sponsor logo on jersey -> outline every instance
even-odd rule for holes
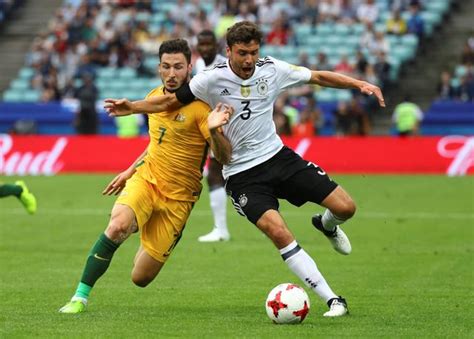
[[[241,95],[244,97],[248,97],[250,94],[251,90],[250,86],[246,85],[241,85]]]
[[[228,89],[227,88],[223,88],[225,89],[221,91],[220,96],[226,96],[230,95],[230,93]]]

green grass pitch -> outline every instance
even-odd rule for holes
[[[328,319],[321,317],[327,306],[312,292],[306,288],[311,299],[311,312],[301,325],[273,325],[265,314],[264,303],[267,293],[278,283],[292,282],[302,285],[282,261],[273,245],[252,225],[232,209],[229,202],[228,219],[232,239],[229,243],[200,244],[196,237],[210,230],[212,223],[206,190],[195,207],[181,241],[157,279],[145,289],[135,287],[130,279],[133,256],[138,246],[138,238],[135,234],[118,250],[109,270],[95,286],[86,312],[79,315],[64,315],[56,312],[73,294],[89,249],[106,226],[114,198],[101,196],[100,192],[112,177],[103,175],[65,175],[55,177],[26,177],[26,181],[39,200],[39,212],[33,216],[28,216],[16,199],[11,197],[0,200],[0,337],[187,337],[309,338],[314,337],[474,337],[473,322],[474,181],[472,177],[452,178],[441,176],[335,176],[336,180],[351,193],[358,205],[357,215],[343,227],[354,245],[352,255],[343,256],[334,251],[327,240],[310,225],[310,216],[322,209],[315,205],[298,208],[282,203],[281,210],[300,244],[312,256],[335,291],[347,298],[351,314],[344,318]],[[4,177],[2,181],[14,181],[14,177]]]

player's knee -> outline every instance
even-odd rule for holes
[[[129,219],[128,221],[128,218],[121,217],[120,215],[117,216],[113,216],[110,220],[106,230],[106,234],[113,240],[124,240],[131,232],[131,223]]]
[[[282,244],[286,244],[292,239],[292,235],[284,224],[275,223],[273,224],[268,226],[267,229],[267,236],[273,241],[275,245],[279,246]]]
[[[351,199],[346,199],[341,205],[337,214],[340,217],[346,220],[349,219],[354,215],[356,211],[356,207],[355,202]]]
[[[151,283],[153,281],[154,277],[146,276],[147,275],[136,274],[132,273],[132,281],[136,286],[144,288],[145,287]]]

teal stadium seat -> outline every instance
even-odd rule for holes
[[[41,97],[41,93],[39,91],[33,90],[29,90],[25,92],[24,92],[22,97],[22,101],[25,102],[37,102],[39,101]]]
[[[457,65],[454,72],[455,77],[460,78],[467,74],[468,70],[466,66],[462,65]]]
[[[424,3],[424,7],[427,11],[438,14],[442,16],[443,15],[448,11],[449,7],[450,6],[449,1],[443,0],[433,1],[435,0],[429,0],[431,1],[427,1]]]
[[[336,102],[337,100],[337,98],[334,91],[330,89],[323,89],[316,92],[316,98],[318,102]]]
[[[351,100],[352,98],[352,94],[350,90],[339,90],[334,93],[336,94],[335,96],[337,100],[338,101],[342,101],[346,102]]]
[[[365,26],[362,24],[358,23],[351,25],[352,33],[356,35],[361,35],[365,30]]]
[[[29,89],[30,87],[30,81],[26,79],[16,78],[18,79],[14,79],[10,84],[10,87],[11,89],[23,91]]]
[[[100,78],[106,78],[110,79],[111,78],[115,78],[117,74],[117,69],[113,67],[103,67],[97,69],[97,77]]]
[[[151,14],[147,12],[141,11],[142,12],[138,12],[135,16],[135,20],[141,22],[149,22],[151,18]]]
[[[136,77],[137,76],[136,71],[135,69],[128,67],[125,67],[118,69],[118,76],[122,79],[131,79]]]
[[[409,46],[416,49],[418,46],[419,39],[418,38],[415,34],[406,34],[400,37],[400,43],[404,45]]]
[[[108,88],[112,89],[110,90],[122,91],[128,88],[129,88],[129,84],[133,79],[116,78],[111,81],[108,82]]]
[[[18,75],[19,75],[18,77],[22,79],[30,79],[35,73],[34,69],[32,68],[26,67],[22,67],[24,68],[21,68]]]
[[[441,22],[442,18],[440,14],[439,13],[424,11],[422,11],[420,15],[424,21],[426,25],[435,27]]]
[[[333,29],[333,33],[336,34],[345,36],[351,33],[351,30],[349,26],[345,24],[335,24]]]
[[[20,102],[22,101],[23,93],[22,91],[11,89],[9,89],[3,93],[3,101],[6,102]]]
[[[334,25],[330,24],[320,24],[316,26],[316,31],[318,35],[330,35],[333,33],[333,29]]]
[[[305,24],[299,24],[301,25],[296,25],[296,27],[294,28],[297,38],[300,43],[304,43],[308,37],[312,35],[313,33],[313,28],[311,25]]]

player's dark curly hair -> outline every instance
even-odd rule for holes
[[[164,41],[160,46],[159,51],[159,55],[160,61],[162,56],[162,55],[166,53],[169,54],[176,54],[180,53],[184,54],[185,57],[189,65],[190,62],[191,64],[191,51],[188,44],[186,40],[177,38],[179,39],[173,39]]]
[[[235,44],[240,43],[244,43],[246,44],[252,41],[256,41],[260,45],[263,37],[262,33],[257,25],[249,21],[242,21],[235,24],[228,29],[226,37],[228,47],[232,47]]]

